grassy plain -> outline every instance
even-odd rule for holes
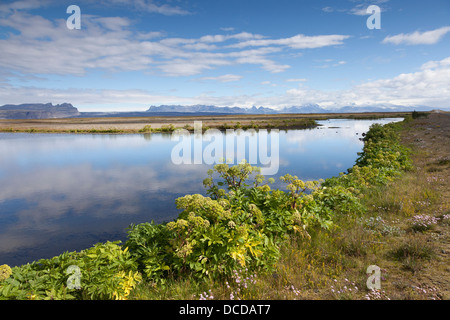
[[[177,128],[193,129],[194,121],[201,121],[203,128],[232,129],[244,128],[267,129],[273,128],[280,129],[290,129],[310,127],[316,126],[315,120],[322,120],[334,118],[365,119],[372,119],[390,117],[404,117],[407,113],[399,113],[351,113],[345,114],[341,113],[331,114],[288,114],[266,115],[220,115],[198,116],[179,116],[129,117],[78,118],[40,119],[36,119],[0,120],[0,132],[21,132],[64,133],[89,133],[122,134],[131,133],[168,132],[172,131]]]

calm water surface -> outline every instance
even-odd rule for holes
[[[127,227],[131,224],[136,224],[153,220],[158,223],[176,218],[179,212],[175,207],[175,199],[187,194],[204,193],[202,182],[212,165],[202,164],[174,164],[171,157],[172,150],[180,142],[172,140],[170,134],[134,135],[86,135],[52,134],[0,133],[0,264],[19,265],[43,258],[50,258],[66,251],[82,250],[98,242],[118,240],[125,240]],[[309,130],[280,131],[278,143],[279,157],[277,161],[278,172],[271,177],[277,178],[287,173],[295,175],[304,180],[333,177],[352,167],[364,144],[359,139],[371,124],[398,121],[403,119],[383,119],[379,120],[333,120],[321,121],[322,127]],[[192,146],[199,136],[191,135]],[[203,141],[203,148],[211,143]]]

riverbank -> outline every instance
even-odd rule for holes
[[[359,113],[337,114],[288,114],[266,115],[224,115],[168,117],[134,117],[124,118],[120,117],[86,118],[43,119],[23,120],[0,120],[0,132],[21,132],[44,133],[82,133],[105,134],[122,134],[164,132],[171,132],[178,128],[182,128],[192,131],[194,126],[194,121],[201,121],[203,128],[226,129],[301,129],[317,127],[316,120],[337,119],[375,119],[391,117],[396,118],[412,114],[408,112],[402,112],[388,113]]]
[[[363,213],[336,216],[334,220],[335,227],[328,230],[318,229],[310,232],[311,237],[307,240],[303,237],[293,237],[280,248],[280,259],[277,263],[275,271],[268,274],[250,273],[233,277],[230,282],[211,281],[205,284],[188,279],[172,280],[162,287],[143,283],[136,288],[131,297],[135,299],[215,299],[292,300],[446,300],[450,299],[450,210],[449,205],[450,141],[450,114],[431,114],[427,117],[420,117],[403,122],[395,130],[401,144],[411,149],[412,167],[388,183],[369,187],[361,199],[361,203],[365,209]],[[368,266],[380,267],[380,290],[368,290]]]
[[[234,298],[264,300],[304,299],[309,300],[359,299],[378,300],[420,300],[439,299],[448,300],[450,296],[449,274],[450,270],[449,225],[448,179],[450,168],[448,160],[450,141],[450,115],[432,114],[427,117],[422,117],[404,122],[396,133],[400,138],[401,144],[410,147],[413,167],[388,184],[375,186],[368,191],[360,201],[367,210],[364,214],[339,216],[335,221],[336,229],[312,231],[310,240],[293,237],[281,249],[281,258],[277,264],[276,271],[266,275],[252,274],[245,277],[235,276],[230,283],[211,282],[205,285],[188,279],[173,281],[164,286],[154,286],[143,284],[137,287],[132,296],[137,299],[227,299]],[[381,290],[372,291],[367,289],[367,268],[372,264],[380,267]],[[420,228],[422,217],[431,217]]]
[[[287,176],[283,176],[288,192],[278,192],[256,179],[257,186],[246,191],[236,184],[243,179],[231,179],[227,185],[235,188],[227,194],[218,191],[220,179],[205,179],[204,183],[210,190],[211,200],[201,197],[187,196],[177,201],[177,206],[186,212],[171,224],[161,225],[143,224],[131,227],[128,241],[122,246],[111,243],[101,244],[79,253],[69,253],[34,264],[14,268],[5,281],[0,283],[0,297],[11,299],[65,298],[70,299],[110,299],[117,298],[140,299],[252,299],[256,300],[301,299],[449,299],[449,227],[448,186],[449,124],[448,115],[431,114],[392,125],[376,127],[367,133],[364,151],[351,172],[325,181],[322,187]],[[79,291],[67,287],[67,268],[71,265],[78,265],[82,281]],[[381,289],[372,291],[367,288],[368,267],[374,265],[380,268]],[[229,171],[225,166],[216,169],[225,179],[230,176],[246,178],[248,166]],[[312,197],[303,193],[307,189],[312,191]],[[32,283],[26,279],[39,279]]]

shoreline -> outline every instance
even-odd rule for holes
[[[429,299],[445,300],[449,299],[448,264],[449,255],[448,224],[443,220],[448,211],[448,180],[444,178],[450,169],[448,165],[448,145],[441,140],[448,140],[449,118],[434,114],[429,117],[404,122],[396,135],[400,140],[400,146],[408,148],[407,156],[412,162],[413,168],[401,169],[402,173],[389,182],[370,186],[361,201],[367,211],[355,216],[349,213],[336,216],[334,222],[338,228],[313,232],[307,242],[302,236],[294,237],[280,248],[282,255],[276,266],[275,273],[258,274],[258,282],[245,289],[242,294],[252,294],[251,298],[259,300],[314,299],[343,299],[356,300],[363,299],[420,300]],[[214,296],[226,301],[238,284],[227,288],[218,280],[211,280],[197,285],[193,279],[180,278],[168,279],[163,291],[148,280],[134,278],[124,297],[133,300],[195,299],[202,290],[214,287]],[[382,267],[383,277],[382,290],[379,297],[365,287],[367,276],[362,274],[366,266],[375,264]],[[40,261],[53,266],[59,265],[62,273],[65,266],[71,263],[91,263],[87,255],[78,257],[75,252]],[[419,213],[426,213],[438,218],[440,222],[425,230],[415,230],[410,218]],[[42,299],[41,293],[20,287],[12,293],[3,297],[7,299]],[[89,254],[98,254],[104,246],[124,255],[128,250],[109,242],[87,249]],[[31,270],[34,264],[12,269],[12,278],[17,272],[25,276],[30,271],[32,276],[40,272]],[[353,292],[341,290],[335,292],[334,285],[348,286],[348,282],[360,289]],[[62,298],[75,299],[69,292],[61,292]],[[360,219],[373,223],[361,228]],[[286,279],[291,284],[288,288],[280,279]],[[367,150],[373,159],[373,150],[369,148]],[[82,282],[86,289],[92,284]],[[52,274],[59,272],[56,266]],[[409,204],[399,207],[399,203]],[[369,220],[376,217],[382,220]],[[337,181],[340,187],[343,181]]]
[[[232,129],[277,129],[281,130],[294,129],[308,129],[318,127],[317,121],[337,119],[373,120],[373,119],[405,117],[412,112],[395,112],[377,113],[338,113],[316,114],[288,114],[266,115],[225,115],[191,116],[119,117],[85,118],[32,119],[0,119],[0,132],[49,133],[94,134],[134,134],[138,133],[171,132],[177,129],[185,129],[192,132],[194,121],[201,121],[203,129],[217,129],[221,130]]]

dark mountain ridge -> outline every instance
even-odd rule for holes
[[[73,107],[70,103],[65,103],[54,105],[51,103],[47,103],[45,104],[34,104],[8,105],[4,105],[0,107],[0,119],[39,119],[60,118],[64,118],[78,116],[80,113],[77,108]]]

